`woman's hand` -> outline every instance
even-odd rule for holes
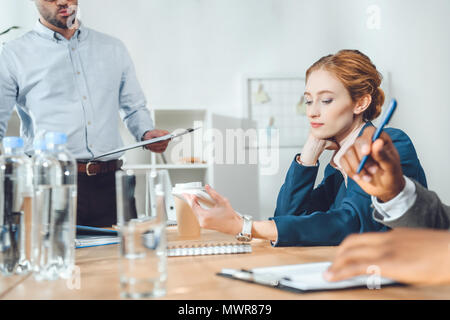
[[[372,137],[375,131],[375,127],[367,127],[363,133],[347,151],[345,155],[341,158],[341,164],[344,170],[365,192],[378,198],[379,201],[386,202],[392,199],[403,190],[406,182],[403,176],[399,155],[392,141],[387,133],[383,132],[378,139],[372,144]],[[361,160],[366,155],[371,155],[360,174],[356,173],[358,167]]]
[[[319,139],[310,133],[306,143],[303,148],[300,158],[300,160],[303,165],[312,166],[316,165],[318,160],[320,156],[324,150],[339,150],[339,145],[335,141],[329,140],[325,140]]]
[[[200,227],[217,231],[233,235],[237,235],[242,230],[243,222],[242,218],[234,211],[227,199],[223,197],[208,185],[207,184],[206,189],[207,192],[215,202],[215,206],[209,209],[205,209],[199,204],[199,200],[195,195],[184,194],[184,196],[188,201],[194,213],[197,217],[200,225]]]
[[[361,275],[367,275],[373,266],[377,266],[381,277],[392,279],[407,284],[421,284],[425,285],[450,284],[450,232],[421,229],[415,229],[399,228],[389,232],[369,233],[348,236],[338,248],[336,256],[332,265],[323,276],[329,281],[338,281]]]

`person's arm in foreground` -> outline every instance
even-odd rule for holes
[[[378,221],[392,228],[397,227],[406,227],[429,228],[450,229],[450,207],[443,205],[438,196],[433,192],[428,190],[415,181],[407,178],[403,174],[399,155],[388,134],[384,132],[373,144],[371,140],[375,128],[367,128],[361,137],[356,140],[354,145],[346,152],[341,161],[342,166],[348,175],[365,191],[372,196],[372,201],[379,214],[385,216],[384,219],[373,217]],[[365,154],[371,156],[360,174],[356,173],[360,161]]]
[[[357,276],[368,274],[369,267],[376,266],[380,269],[380,276],[407,284],[429,285],[450,284],[450,233],[446,231],[441,231],[418,229],[399,228],[392,231],[381,233],[369,233],[358,235],[352,235],[346,238],[339,247],[333,263],[323,277],[329,281],[338,281]]]

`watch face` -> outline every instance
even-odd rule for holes
[[[251,241],[250,237],[246,235],[242,234],[238,234],[236,237],[236,238],[238,241],[247,242]]]

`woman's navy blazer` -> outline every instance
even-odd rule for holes
[[[374,231],[387,231],[387,227],[375,221],[372,217],[373,210],[370,196],[360,188],[356,182],[349,177],[346,186],[341,172],[328,164],[325,170],[324,177],[320,185],[314,188],[319,166],[304,166],[296,162],[297,154],[288,171],[284,182],[279,193],[274,217],[270,219],[275,221],[278,233],[278,240],[272,245],[279,246],[318,246],[339,245],[344,238],[350,234]],[[400,156],[403,174],[417,181],[425,187],[427,187],[426,177],[411,140],[403,131],[393,128],[385,128],[384,131],[389,134]],[[368,121],[359,134],[360,135],[367,126],[374,126]]]

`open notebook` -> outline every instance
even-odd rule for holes
[[[323,274],[331,264],[331,262],[321,262],[317,263],[312,263],[288,265],[270,267],[256,268],[249,270],[224,269],[217,275],[230,278],[259,284],[285,290],[299,292],[333,290],[362,287],[370,289],[377,289],[387,285],[399,284],[392,280],[381,277],[375,274],[371,274],[355,277],[347,280],[335,282],[328,282],[323,278]]]

